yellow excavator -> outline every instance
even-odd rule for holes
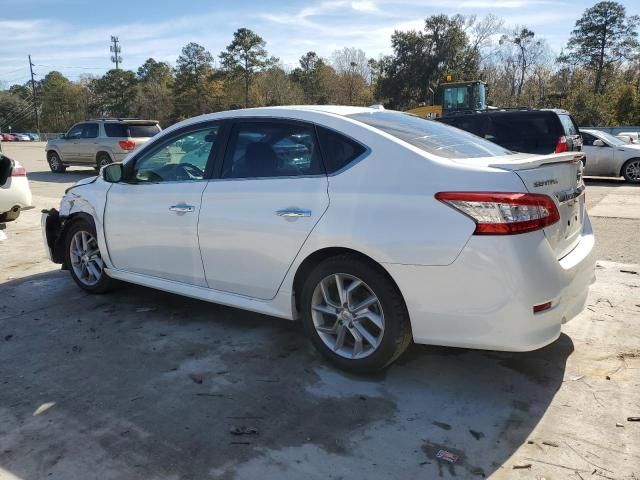
[[[486,97],[486,83],[478,80],[474,81],[466,81],[452,82],[449,74],[445,83],[441,83],[432,97],[431,105],[421,105],[406,111],[407,112],[425,118],[431,119],[447,115],[454,112],[465,111],[474,112],[472,111],[487,110]]]

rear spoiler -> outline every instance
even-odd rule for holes
[[[128,125],[158,125],[160,121],[154,120],[122,120],[122,122]]]
[[[566,163],[571,163],[585,160],[585,155],[583,152],[568,152],[564,153],[543,155],[535,155],[525,158],[513,160],[512,162],[490,163],[487,165],[490,167],[498,168],[506,170],[522,170],[536,168],[547,164]]]

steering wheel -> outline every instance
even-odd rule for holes
[[[190,179],[201,180],[204,176],[204,171],[195,165],[190,163],[181,163],[176,166],[183,171],[186,177]]]

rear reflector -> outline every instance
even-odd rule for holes
[[[134,141],[130,140],[125,140],[127,141],[120,141],[118,142],[121,149],[126,150],[131,150],[135,149],[136,145]]]
[[[552,302],[550,301],[539,305],[537,305],[533,306],[533,312],[534,314],[537,313],[550,309],[552,305]]]
[[[475,235],[510,235],[524,233],[542,229],[558,221],[561,217],[552,198],[546,195],[525,193],[478,192],[439,192],[434,197],[473,219],[476,223]]]
[[[554,152],[557,153],[567,152],[568,150],[568,142],[566,136],[562,135],[558,139]]]

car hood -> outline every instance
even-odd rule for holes
[[[80,180],[65,190],[65,193],[69,192],[72,189],[81,186],[93,183],[97,180],[98,176],[93,176]]]

